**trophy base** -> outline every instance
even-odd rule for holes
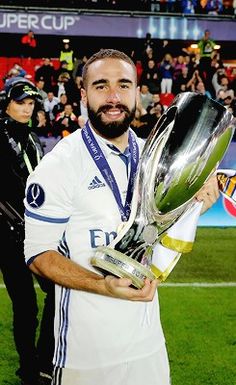
[[[120,278],[128,278],[132,280],[132,284],[135,288],[140,289],[144,286],[144,282],[147,277],[151,281],[156,279],[155,275],[147,268],[140,263],[128,256],[116,250],[112,249],[108,247],[98,247],[99,254],[91,258],[91,264],[105,275],[111,274]]]

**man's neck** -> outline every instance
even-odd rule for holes
[[[101,135],[101,133],[94,129],[94,130],[97,134],[98,135],[103,138],[107,140],[115,146],[122,152],[126,149],[128,145],[129,131],[126,131],[125,133],[118,137],[114,138],[106,138],[105,136]]]
[[[115,146],[122,152],[127,148],[128,144],[128,132],[125,132],[124,134],[119,137],[110,139],[108,139],[109,141],[110,142]]]

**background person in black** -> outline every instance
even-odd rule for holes
[[[0,254],[0,267],[7,290],[11,299],[13,312],[13,331],[15,344],[19,357],[19,368],[16,373],[20,377],[22,385],[29,385],[50,384],[51,363],[54,346],[53,328],[54,308],[54,285],[38,276],[38,281],[42,289],[47,293],[40,328],[38,343],[36,348],[36,334],[38,323],[38,309],[33,277],[24,260],[23,244],[24,240],[24,223],[23,219],[24,213],[23,199],[27,177],[39,162],[43,155],[41,144],[36,134],[30,131],[29,125],[39,93],[33,83],[21,77],[15,77],[5,83],[5,98],[2,102],[0,125],[0,173],[1,177],[0,202],[0,220],[1,250],[6,250]],[[42,374],[40,380],[39,370]]]
[[[44,90],[47,94],[51,90],[54,84],[55,76],[55,69],[52,62],[50,58],[47,57],[43,59],[43,62],[41,66],[36,69],[35,74],[35,82],[39,82],[37,81],[42,80],[44,81]]]

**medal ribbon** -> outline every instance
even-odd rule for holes
[[[130,173],[127,191],[125,205],[123,205],[120,192],[116,181],[112,171],[98,143],[95,138],[91,129],[87,121],[85,126],[82,130],[82,137],[85,144],[91,156],[105,180],[105,181],[110,188],[117,203],[121,217],[122,221],[127,221],[129,217],[130,213],[130,208],[134,185],[134,182],[138,164],[139,158],[139,151],[137,143],[133,134],[129,131],[129,145],[131,157],[130,163],[131,161]]]

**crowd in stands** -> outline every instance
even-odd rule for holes
[[[221,15],[235,15],[236,2],[233,0],[163,0],[165,1],[157,0],[150,0],[150,7],[151,11],[162,12],[180,13],[189,14],[196,14]]]
[[[219,50],[215,50],[215,43],[210,37],[210,31],[206,30],[203,37],[198,41],[198,49],[194,52],[184,48],[180,50],[177,56],[173,55],[170,42],[165,39],[157,44],[157,39],[152,39],[151,33],[147,33],[142,52],[138,54],[132,51],[130,55],[136,64],[138,81],[140,89],[140,98],[134,119],[131,125],[137,135],[145,139],[163,112],[169,105],[176,95],[181,92],[193,91],[205,94],[211,98],[215,99],[228,108],[236,117],[236,68],[225,66]],[[60,138],[71,133],[79,127],[83,127],[87,119],[87,111],[81,99],[82,69],[88,57],[84,56],[80,59],[75,59],[70,44],[66,43],[60,54],[60,65],[56,70],[50,58],[44,58],[39,66],[35,68],[33,80],[43,100],[34,118],[33,126],[39,136]],[[17,63],[8,73],[4,80],[5,81],[14,76],[27,76],[26,71]]]
[[[115,0],[58,0],[56,3],[56,7],[69,8],[94,9],[109,10],[125,10],[130,11],[153,12],[160,12],[192,14],[225,15],[235,15],[236,4],[236,0],[141,0],[137,1]],[[36,0],[23,0],[17,2],[17,6],[37,6],[38,8],[43,7],[51,7],[55,8],[55,3],[51,0],[41,0],[40,3]],[[15,0],[3,0],[0,5],[8,5],[15,6]]]
[[[140,89],[140,106],[137,110],[137,112],[133,127],[139,136],[146,138],[150,130],[173,99],[178,93],[190,91],[198,92],[216,100],[227,108],[236,116],[236,68],[229,68],[225,66],[219,51],[215,49],[216,44],[210,37],[210,31],[206,30],[203,37],[198,41],[198,48],[195,52],[191,52],[186,49],[182,49],[177,56],[173,56],[168,41],[163,41],[162,47],[157,48],[148,33],[141,61],[136,59],[137,70]]]

